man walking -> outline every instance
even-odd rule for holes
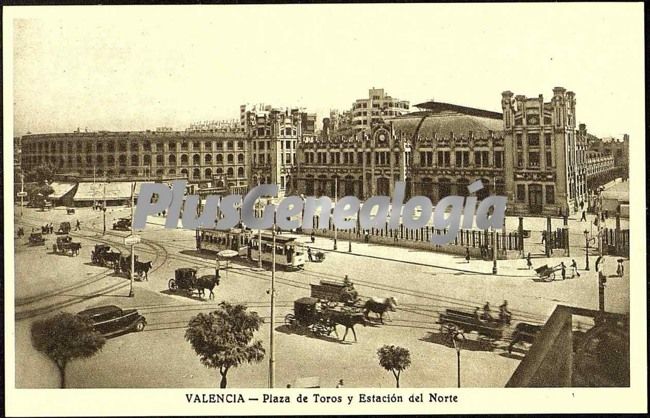
[[[580,221],[581,222],[586,221],[586,211],[584,210],[582,210],[582,215]]]
[[[466,249],[466,254],[465,258],[467,263],[471,262],[470,261],[470,251],[468,246]]]
[[[571,279],[572,278],[576,277],[574,276],[580,277],[575,259],[572,259],[571,265],[572,271]]]
[[[79,231],[81,229],[80,226],[80,222],[77,218],[76,224],[76,228],[75,231]]]
[[[532,267],[531,257],[531,253],[529,251],[526,257],[527,265],[529,271]]]
[[[307,247],[307,251],[308,259],[311,263],[313,261],[313,257],[311,247]]]
[[[564,263],[562,262],[560,263],[562,278],[562,280],[566,280],[566,267]]]

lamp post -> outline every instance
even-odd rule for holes
[[[131,243],[131,260],[130,279],[130,283],[129,298],[134,296],[133,286],[134,280],[134,259],[135,243]],[[135,185],[135,181],[131,187],[131,232],[133,235],[134,229],[133,230],[134,209],[134,201]]]
[[[275,323],[274,319],[275,309],[275,295],[274,290],[276,263],[276,219],[274,213],[274,221],[272,229],[272,258],[271,281],[270,298],[271,296],[270,311],[270,345],[269,368],[269,388],[274,388],[275,380],[275,360],[274,331]]]
[[[585,270],[588,271],[590,270],[589,261],[589,231],[585,230],[584,232],[585,238]]]
[[[21,200],[21,210],[20,214],[21,218],[23,216],[24,198],[25,193],[24,190],[24,174],[21,173],[20,175],[21,179],[21,190],[20,194]]]
[[[106,182],[104,182],[103,189],[104,200],[103,209],[103,235],[107,234],[106,233],[106,212],[107,208],[106,199]]]
[[[460,388],[461,386],[461,377],[460,370],[461,358],[460,356],[462,343],[464,342],[466,338],[462,332],[458,330],[456,330],[453,335],[452,340],[457,353],[457,387]]]
[[[337,249],[337,228],[335,222],[334,225],[334,231],[333,250],[336,251]],[[334,179],[335,185],[335,205],[336,207],[338,196],[338,176]]]

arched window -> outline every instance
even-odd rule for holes
[[[183,176],[187,177],[188,175],[188,170],[184,168],[182,170],[181,168],[180,174]]]
[[[120,169],[118,174],[121,176],[127,175],[126,174],[126,169],[122,168],[123,169]]]
[[[200,169],[196,168],[194,170],[193,168],[193,173],[192,175],[193,179],[197,180],[200,179]]]
[[[221,154],[217,154],[216,157],[216,163],[218,164],[222,164],[223,162],[223,155]]]
[[[231,167],[230,166],[227,170],[227,176],[229,177],[233,177],[234,175],[234,169]]]
[[[181,157],[181,164],[183,165],[187,165],[189,160],[188,159],[188,155],[186,154],[182,154]]]
[[[228,154],[227,159],[228,164],[233,164],[234,162],[234,156],[232,154]]]
[[[244,154],[238,154],[238,163],[243,164],[244,162]]]
[[[174,155],[169,155],[168,160],[169,165],[176,165],[176,156]]]
[[[126,165],[126,161],[127,159],[125,155],[120,155],[119,158],[119,165],[124,166]]]
[[[131,158],[131,166],[138,166],[139,164],[139,160],[138,155],[132,155]]]
[[[176,175],[176,170],[174,169],[170,169],[168,172],[169,175]]]
[[[143,157],[143,165],[145,165],[147,166],[151,164],[151,155],[149,154],[145,154]]]
[[[138,174],[138,170],[136,169],[132,169],[131,171],[131,175],[137,176]]]
[[[212,170],[210,168],[206,168],[208,169],[205,169],[205,178],[207,179],[211,179],[212,177]]]
[[[102,155],[98,155],[96,159],[97,160],[97,164],[103,164],[103,162],[104,160]]]
[[[197,166],[201,164],[200,159],[200,155],[198,154],[194,154],[193,157],[193,165]]]
[[[206,166],[207,165],[211,165],[212,163],[212,155],[210,154],[206,154],[204,158]]]
[[[106,173],[107,177],[110,177],[115,175],[114,170],[108,170]]]
[[[164,169],[157,169],[156,171],[156,175],[159,176],[163,176],[164,174]]]
[[[218,174],[222,174],[223,173],[223,169],[220,167],[219,166],[216,170],[217,175]]]

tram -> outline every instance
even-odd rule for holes
[[[251,238],[251,231],[235,228],[228,230],[220,230],[208,228],[198,228],[196,247],[200,251],[213,252],[217,253],[223,250],[233,250],[238,252],[239,256],[243,257],[247,257],[247,248]]]
[[[286,270],[296,270],[304,267],[306,259],[305,250],[304,246],[293,237],[281,236],[276,235],[275,240],[275,258],[276,266],[281,266]],[[261,237],[262,263],[272,263],[273,255],[273,238],[272,234],[262,232]],[[260,237],[257,235],[252,235],[249,242],[248,256],[250,260],[255,261],[259,259]]]

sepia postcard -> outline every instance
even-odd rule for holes
[[[7,416],[389,414],[647,412],[644,13],[643,3],[514,3],[504,4],[328,4],[149,6],[3,6],[5,412]]]

